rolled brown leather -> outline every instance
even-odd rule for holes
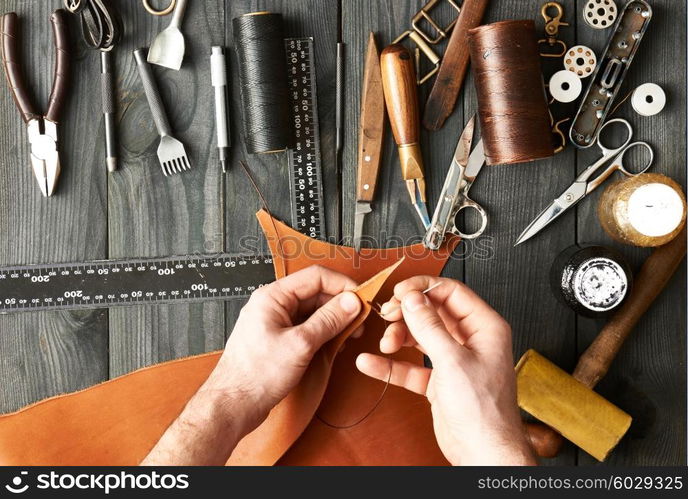
[[[371,409],[385,387],[384,383],[365,376],[357,371],[353,361],[360,352],[376,352],[386,323],[373,314],[365,322],[365,333],[361,338],[344,341],[354,325],[318,352],[311,367],[298,388],[273,410],[265,423],[240,443],[227,464],[245,465],[443,465],[447,463],[436,443],[427,398],[390,385],[380,405],[362,423],[346,429],[331,428],[314,416],[314,412],[330,423],[345,425],[357,420]],[[145,368],[85,390],[48,399],[11,414],[0,416],[0,465],[133,465],[141,461],[180,412],[217,363],[220,353],[215,352]],[[309,238],[280,223],[261,210],[258,217],[272,250],[277,277],[290,274],[315,263],[346,274],[358,282],[376,277],[359,287],[358,293],[364,303],[364,313],[369,310],[371,300],[384,301],[392,294],[394,283],[417,274],[438,275],[459,240],[451,237],[439,251],[431,252],[420,245],[391,249],[363,249],[357,254],[353,248],[336,246]],[[416,349],[404,349],[394,358],[422,365],[423,356]]]
[[[437,130],[441,128],[448,117],[452,114],[468,68],[469,56],[469,51],[466,41],[469,30],[475,28],[480,24],[489,0],[464,0],[461,4],[461,8],[446,49],[438,72],[429,96],[426,102],[423,119],[423,126],[429,130]]]
[[[543,82],[535,26],[531,19],[499,22],[475,28],[469,31],[469,44],[478,102],[478,111],[487,165],[521,163],[551,156],[554,152],[547,101]]]

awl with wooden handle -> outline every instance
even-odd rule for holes
[[[430,219],[427,211],[423,161],[419,142],[420,138],[420,125],[416,79],[413,59],[410,53],[403,45],[393,44],[383,50],[380,63],[381,67],[383,88],[388,115],[394,136],[398,147],[402,176],[414,206],[426,230],[430,225]]]
[[[358,161],[356,196],[356,206],[354,226],[354,248],[360,252],[365,215],[372,211],[372,203],[377,182],[384,136],[384,128],[385,108],[380,65],[380,57],[373,32],[369,36],[368,45],[365,62],[364,79],[361,100],[361,108],[359,128]]]
[[[667,284],[679,266],[686,254],[686,228],[671,242],[654,250],[644,263],[636,279],[630,296],[600,332],[596,338],[581,356],[574,371],[573,376],[579,383],[591,389],[603,378],[620,349],[637,323]],[[537,423],[526,425],[529,438],[537,455],[544,457],[553,457],[557,455],[563,442],[563,437],[553,429],[545,425]]]

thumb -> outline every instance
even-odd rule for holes
[[[318,309],[305,321],[295,328],[304,335],[306,340],[313,345],[316,349],[329,340],[333,338],[347,327],[358,315],[361,309],[361,303],[357,295],[350,291],[346,291],[333,298]]]
[[[447,330],[444,323],[434,307],[423,293],[416,291],[411,291],[402,298],[402,311],[405,322],[411,334],[417,342],[425,351],[433,363],[440,361],[445,357],[456,350],[460,345],[455,341]]]

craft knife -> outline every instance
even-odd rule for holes
[[[384,138],[384,129],[385,107],[379,54],[374,35],[371,31],[369,37],[365,65],[361,104],[361,110],[359,128],[359,139],[355,218],[354,223],[354,248],[360,252],[363,231],[364,216],[372,211],[371,205],[374,197],[381,159],[381,155]]]

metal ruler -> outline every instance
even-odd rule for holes
[[[275,280],[271,256],[262,255],[243,255],[219,254],[210,256],[187,256],[143,259],[109,260],[63,264],[28,265],[0,268],[0,313],[41,310],[96,308],[142,304],[157,304],[247,297],[259,287]]]
[[[313,42],[313,38],[287,38],[285,42],[288,73],[288,82],[290,93],[295,135],[294,148],[288,151],[293,228],[308,236],[319,239],[325,239],[326,235],[322,179],[318,117],[316,80]]]

